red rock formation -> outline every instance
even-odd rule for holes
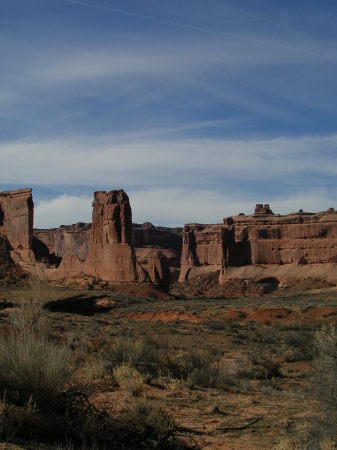
[[[169,250],[147,247],[141,248],[135,248],[136,256],[138,261],[148,274],[152,283],[161,284],[167,286],[169,285],[171,281],[177,281],[178,277],[175,272],[173,267],[170,266],[170,260],[172,260],[172,251],[171,253]],[[173,258],[175,258],[174,254]]]
[[[84,261],[89,252],[91,241],[91,224],[81,222],[73,225],[63,225],[58,228],[48,229],[34,229],[34,235],[48,247],[50,253],[54,253],[57,257],[62,257],[68,253],[74,253],[80,260]],[[134,248],[142,248],[147,247],[170,250],[175,253],[174,261],[172,261],[174,267],[179,267],[182,247],[182,240],[181,238],[182,228],[156,227],[148,222],[144,224],[132,224],[131,240]]]
[[[268,205],[257,205],[254,215],[250,216],[240,215],[225,219],[223,224],[213,225],[185,225],[183,233],[183,245],[180,281],[184,281],[189,278],[204,273],[220,272],[220,281],[230,275],[249,278],[247,274],[251,273],[251,278],[258,277],[263,277],[263,271],[258,274],[256,270],[234,270],[235,267],[256,266],[262,265],[269,267],[267,276],[271,276],[276,266],[289,265],[295,265],[298,276],[313,276],[312,269],[298,269],[299,266],[337,263],[337,214],[332,208],[327,211],[315,214],[301,211],[286,216],[274,215]],[[285,281],[291,274],[288,270],[276,269],[278,276],[283,276]],[[321,269],[317,270],[318,276],[322,275]],[[269,266],[274,267],[272,271]]]
[[[168,267],[171,274],[170,279],[177,281],[180,263],[182,243],[181,234],[182,228],[156,227],[152,224],[148,222],[143,224],[132,224],[131,239],[136,255],[137,259],[145,270],[148,271],[152,282],[157,282],[158,276],[154,274],[153,265],[161,264],[162,268],[159,272],[164,274],[165,280],[160,279],[166,283],[168,274],[166,268]],[[77,223],[77,224],[51,229],[34,229],[34,236],[48,247],[50,253],[62,258],[70,254],[74,255],[81,261],[85,261],[90,249],[91,243],[91,224]],[[60,270],[66,264],[61,264]]]
[[[13,250],[28,250],[31,248],[33,235],[33,222],[34,206],[32,198],[32,189],[20,189],[7,192],[0,192],[0,233],[6,235]]]
[[[135,250],[137,258],[146,271],[148,272],[152,282],[156,283],[167,284],[173,281],[177,281],[179,276],[182,243],[181,232],[181,228],[156,227],[152,224],[148,222],[141,225],[133,224],[132,233],[132,240]]]
[[[81,261],[85,260],[89,252],[91,241],[91,224],[77,223],[77,224],[66,226],[63,225],[58,228],[50,229],[34,229],[34,235],[48,247],[50,253],[62,258],[64,256],[71,253],[77,256]]]
[[[11,257],[11,253],[12,249],[10,243],[5,235],[0,235],[0,281],[4,281],[10,283],[18,280],[24,275],[21,269],[17,267]]]
[[[179,260],[182,247],[182,240],[181,238],[182,228],[177,228],[161,227],[155,226],[148,222],[141,225],[137,224],[133,224],[132,229],[132,243],[135,248],[152,247],[157,247],[161,249],[165,249],[172,250],[176,251],[179,255]]]
[[[93,206],[92,236],[90,250],[84,265],[83,271],[88,274],[106,280],[116,282],[144,282],[150,279],[138,262],[133,248],[131,242],[132,215],[128,195],[122,190],[117,191],[103,192],[95,192]]]

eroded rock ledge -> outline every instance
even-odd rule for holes
[[[336,264],[337,260],[337,213],[333,208],[317,213],[298,212],[287,215],[275,215],[270,209],[269,205],[257,205],[254,215],[248,216],[242,214],[224,219],[223,223],[212,225],[190,224],[185,225],[183,232],[183,246],[180,278],[181,282],[206,273],[218,272],[220,284],[231,278],[256,279],[275,276],[284,283],[298,279],[322,277],[324,272],[333,282],[337,282]]]

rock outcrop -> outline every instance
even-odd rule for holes
[[[7,236],[7,238],[13,250],[30,250],[32,245],[33,233],[33,227],[34,207],[31,189],[20,189],[7,192],[0,192],[0,233]]]
[[[4,235],[0,235],[0,282],[4,282],[8,283],[14,282],[18,280],[23,277],[24,273],[14,262],[11,257],[12,248],[6,236]]]
[[[34,235],[48,247],[50,253],[55,255],[57,257],[61,258],[68,254],[75,254],[80,261],[85,261],[86,258],[89,252],[91,241],[91,224],[90,224],[80,222],[73,225],[69,225],[67,226],[63,225],[58,228],[48,229],[34,229]]]
[[[155,247],[167,249],[177,251],[180,257],[182,246],[182,241],[181,236],[182,232],[182,228],[174,228],[154,226],[153,224],[147,222],[141,225],[139,224],[132,224],[132,243],[135,248],[151,247]]]
[[[178,280],[180,268],[181,251],[182,247],[181,228],[156,227],[152,224],[148,222],[141,225],[137,224],[133,224],[132,233],[132,242],[135,248],[137,258],[146,271],[148,272],[152,282],[166,285]]]
[[[337,262],[337,214],[331,207],[328,211],[317,213],[306,213],[302,211],[284,216],[274,215],[268,205],[257,205],[253,216],[246,216],[242,214],[224,219],[224,224],[210,225],[190,224],[184,226],[180,281],[185,281],[200,274],[219,272],[219,279],[221,283],[229,277],[248,278],[262,278],[266,272],[270,278],[278,266],[292,265],[299,278],[309,276],[309,271],[302,266],[312,265],[332,264]],[[284,273],[284,280],[288,279],[291,271],[278,268],[276,273],[280,277]],[[252,266],[259,267],[258,275],[256,269],[247,269]],[[321,276],[322,268],[316,270]],[[310,277],[314,273],[311,266]],[[243,267],[248,267],[244,272]]]
[[[91,241],[91,223],[84,223],[80,222],[72,225],[62,225],[58,228],[46,229],[34,229],[34,235],[48,247],[49,251],[59,257],[63,257],[66,253],[73,253],[77,255],[80,260],[84,261],[89,252]],[[157,227],[149,223],[142,224],[132,224],[131,237],[131,241],[134,248],[152,247],[171,250],[176,252],[178,259],[177,265],[179,266],[182,246],[182,241],[181,236],[182,232],[182,228]]]
[[[94,193],[93,212],[92,228],[90,249],[83,268],[84,273],[106,280],[116,282],[144,282],[149,281],[148,275],[137,261],[135,253],[131,243],[132,221],[132,214],[128,196],[123,190],[117,190],[108,192],[102,191]]]
[[[165,284],[178,279],[182,245],[182,228],[156,227],[148,222],[143,224],[132,224],[131,237],[131,243],[134,248],[137,259],[145,270],[149,273],[151,281],[155,283],[159,282]],[[38,240],[39,243],[43,242],[48,248],[51,255],[55,255],[56,258],[63,259],[68,255],[73,255],[77,257],[79,261],[85,262],[90,250],[91,244],[92,224],[78,223],[77,224],[65,226],[63,225],[58,228],[50,229],[34,229],[34,235]],[[68,263],[62,262],[60,268],[70,267]]]
[[[19,189],[0,193],[0,236],[4,237],[2,245],[7,241],[10,248],[10,257],[16,267],[29,272],[34,272],[36,267],[36,260],[32,245],[33,243],[33,229],[34,207],[31,189]]]
[[[268,204],[257,204],[253,215],[241,214],[224,219],[223,223],[210,225],[186,224],[183,230],[176,228],[155,227],[149,221],[142,225],[132,224],[132,214],[128,195],[122,190],[94,192],[92,224],[79,223],[50,230],[33,230],[34,207],[31,188],[12,191],[0,193],[0,278],[10,278],[14,269],[19,267],[13,279],[21,276],[24,271],[50,279],[70,278],[85,275],[116,283],[144,283],[151,282],[167,286],[178,278],[181,283],[190,283],[197,295],[203,285],[202,292],[212,289],[217,296],[228,285],[234,292],[242,285],[246,291],[266,291],[277,286],[309,279],[324,280],[328,283],[337,283],[337,213],[333,208],[317,213],[300,211],[287,215],[275,215]],[[259,286],[251,285],[251,281],[259,283]],[[215,288],[216,284],[223,286],[220,290]]]

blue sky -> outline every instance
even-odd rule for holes
[[[275,211],[283,213],[300,209],[319,210],[337,206],[337,1],[203,0],[0,0],[0,188],[4,190],[32,185],[34,192],[36,226],[46,227],[79,221],[90,221],[92,191],[123,188],[129,193],[135,222],[150,221],[156,224],[179,225],[188,222],[220,222],[224,216],[241,212],[251,212],[255,204],[269,202]]]

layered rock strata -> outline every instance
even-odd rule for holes
[[[166,284],[173,280],[177,280],[179,274],[182,242],[181,236],[182,228],[156,227],[152,224],[148,222],[143,224],[132,224],[131,235],[131,243],[134,248],[137,259],[145,270],[148,272],[152,282],[162,282]],[[72,254],[72,262],[71,266],[74,267],[74,257],[77,257],[79,261],[85,262],[91,248],[92,230],[92,224],[78,223],[77,224],[66,226],[63,225],[58,228],[52,229],[34,229],[34,236],[48,247],[50,253],[55,255],[59,259],[69,258],[68,254]],[[67,272],[70,268],[69,262],[66,262]],[[65,266],[65,262],[62,262],[61,268]]]
[[[84,262],[89,252],[91,241],[91,224],[88,224],[79,222],[79,223],[67,226],[63,225],[58,228],[48,229],[34,229],[34,235],[48,247],[50,253],[55,255],[60,258],[64,257],[67,254],[71,253],[77,256],[79,260]]]
[[[322,273],[322,266],[313,270],[313,266],[325,264],[333,264],[337,262],[337,214],[334,209],[318,213],[306,213],[302,211],[284,216],[273,214],[268,205],[257,205],[254,215],[246,216],[242,214],[224,219],[224,224],[210,225],[190,224],[184,226],[180,281],[185,281],[194,276],[201,274],[219,271],[219,279],[221,283],[230,277],[247,278],[261,278],[265,275],[270,277],[275,272],[279,278],[286,279],[290,277],[292,270],[294,275],[298,274],[299,278],[313,276],[313,272],[317,272],[320,277]],[[288,269],[281,269],[285,265],[289,265]],[[305,268],[309,264],[312,269]]]
[[[154,226],[150,223],[132,225],[132,214],[129,199],[123,190],[94,192],[92,224],[78,224],[50,230],[33,230],[34,207],[31,189],[21,189],[13,191],[0,193],[0,270],[2,274],[11,272],[14,265],[22,270],[52,279],[72,277],[83,274],[114,282],[154,282],[168,285],[180,273],[179,281],[187,283],[197,279],[208,288],[214,289],[214,279],[224,286],[234,279],[264,281],[271,285],[294,283],[300,280],[318,279],[337,284],[337,213],[333,208],[319,213],[298,212],[283,216],[274,214],[268,204],[256,206],[254,214],[247,216],[242,214],[224,219],[223,223],[211,225],[189,224],[184,227],[181,240],[181,230]]]

